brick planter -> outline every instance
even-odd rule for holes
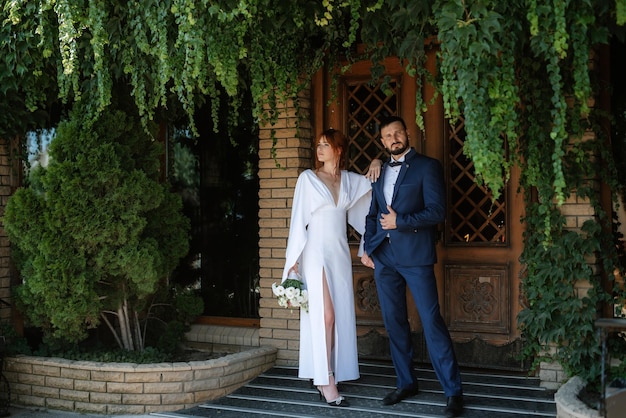
[[[575,376],[562,385],[555,395],[555,400],[557,407],[557,418],[600,418],[599,412],[586,406],[578,397],[578,393],[582,390],[585,385],[584,381],[579,377]]]
[[[264,346],[248,348],[243,351],[212,360],[153,364],[111,363],[66,360],[58,358],[19,356],[5,358],[5,374],[10,384],[12,403],[23,405],[85,413],[112,414],[141,414],[180,410],[226,395],[275,365],[277,348]]]

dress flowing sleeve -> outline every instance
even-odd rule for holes
[[[290,226],[285,257],[286,261],[282,276],[281,282],[286,280],[290,268],[299,260],[306,243],[307,237],[306,228],[309,222],[311,215],[311,199],[306,199],[307,191],[310,187],[308,178],[310,169],[299,175],[295,188],[292,206]]]
[[[349,172],[350,188],[349,186],[350,200],[350,205],[347,212],[347,216],[348,222],[361,236],[359,248],[357,255],[360,256],[363,254],[363,244],[364,246],[363,236],[365,229],[366,217],[369,211],[371,199],[371,183],[365,176],[355,173]]]

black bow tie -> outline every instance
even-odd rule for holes
[[[395,167],[401,165],[402,165],[403,162],[399,161],[392,161],[387,164],[391,167]]]

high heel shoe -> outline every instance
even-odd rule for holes
[[[320,400],[324,400],[329,406],[336,407],[346,407],[350,406],[349,402],[342,396],[341,395],[337,398],[331,401],[327,401],[324,394],[323,395],[323,390],[319,385],[317,388],[319,395]]]
[[[323,392],[323,386],[316,386],[317,389],[319,393],[320,400],[324,400],[329,406],[336,407],[346,407],[350,406],[349,403],[343,396],[339,395],[336,399],[329,401],[326,398],[324,393]],[[329,373],[329,377],[335,376],[331,370]]]

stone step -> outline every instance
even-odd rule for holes
[[[342,383],[340,389],[351,405],[345,408],[330,407],[320,400],[318,393],[308,380],[298,379],[296,368],[276,366],[231,394],[217,400],[175,413],[156,413],[151,415],[165,418],[212,417],[228,418],[243,417],[344,417],[348,418],[407,417],[431,418],[444,416],[445,397],[432,369],[424,366],[417,369],[420,391],[418,395],[393,406],[383,406],[380,399],[396,387],[393,367],[388,363],[365,362],[360,364],[361,378],[356,381]],[[556,417],[556,408],[553,392],[540,388],[538,379],[509,373],[491,373],[473,370],[462,370],[466,408],[463,417],[468,418],[511,418]]]

